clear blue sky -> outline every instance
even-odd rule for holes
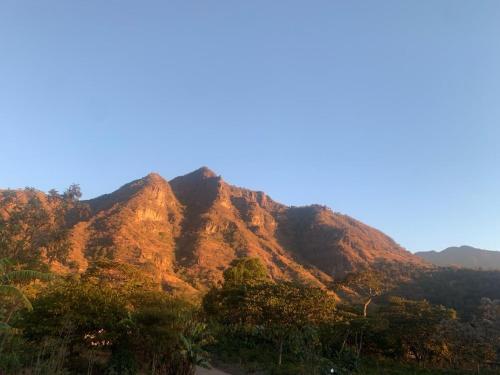
[[[410,250],[440,249],[452,245],[466,244],[500,250],[500,4],[498,0],[399,1],[242,1],[117,1],[43,1],[3,0],[0,4],[0,187],[64,188],[74,181],[81,184],[86,199],[110,191],[153,170],[169,179],[207,164],[231,183],[268,192],[275,200],[294,205],[322,203],[381,229]]]

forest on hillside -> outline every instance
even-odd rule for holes
[[[500,372],[500,272],[418,267],[401,264],[378,263],[336,279],[327,290],[295,281],[274,281],[258,258],[241,257],[235,260],[223,273],[223,281],[197,297],[178,296],[163,290],[160,282],[140,268],[103,258],[92,262],[84,273],[60,275],[49,270],[46,259],[64,259],[69,246],[67,229],[81,193],[76,185],[63,193],[51,192],[50,199],[56,200],[59,214],[49,218],[34,192],[27,204],[0,218],[0,371],[6,374],[194,374],[196,367],[229,366],[236,373],[283,374],[494,374]]]

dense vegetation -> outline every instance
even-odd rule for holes
[[[500,344],[500,273],[449,269],[421,269],[399,265],[382,264],[356,272],[336,281],[329,291],[293,282],[273,281],[259,259],[239,258],[224,272],[223,282],[209,290],[200,301],[184,300],[173,296],[162,290],[159,282],[138,268],[103,259],[93,262],[84,274],[61,277],[48,274],[43,258],[62,258],[68,249],[66,232],[57,220],[71,221],[71,212],[81,209],[77,201],[79,192],[75,186],[62,195],[52,192],[53,201],[63,213],[60,219],[46,216],[35,192],[30,197],[33,201],[24,208],[0,220],[0,371],[9,374],[193,374],[196,366],[206,366],[209,362],[235,365],[240,371],[279,374],[426,374],[499,373]]]
[[[500,346],[500,303],[486,298],[481,299],[470,319],[460,319],[455,310],[423,300],[411,300],[401,297],[381,298],[364,314],[366,296],[359,296],[359,302],[347,305],[337,304],[334,294],[320,289],[288,282],[272,282],[258,259],[241,258],[226,271],[224,282],[207,293],[199,305],[175,298],[160,290],[158,285],[135,268],[106,262],[97,263],[82,276],[50,280],[41,273],[11,270],[7,262],[3,262],[3,285],[16,285],[20,293],[2,294],[0,368],[7,373],[46,374],[88,373],[101,374],[193,374],[196,365],[207,365],[210,355],[215,362],[235,363],[246,371],[264,370],[276,374],[322,374],[334,370],[337,374],[392,373],[446,373],[445,369],[460,372],[494,369]],[[366,271],[361,280],[370,280],[366,273],[373,272],[372,278],[378,277],[379,271]],[[14,274],[25,275],[16,281],[6,274]],[[352,285],[354,277],[348,277],[345,286]]]
[[[479,298],[470,319],[460,319],[455,309],[423,300],[413,300],[402,297],[390,296],[392,286],[401,282],[395,278],[405,279],[405,269],[397,271],[389,266],[389,270],[369,269],[348,276],[338,282],[337,292],[356,292],[350,304],[336,304],[334,296],[323,290],[287,282],[268,283],[258,270],[256,279],[246,276],[235,283],[229,272],[225,273],[226,279],[221,286],[210,291],[204,298],[203,308],[213,327],[217,327],[216,342],[211,349],[226,362],[242,362],[250,369],[264,368],[273,373],[305,374],[334,372],[340,374],[391,373],[445,373],[450,370],[459,373],[495,370],[500,341],[500,302],[485,298]],[[441,289],[436,290],[434,298],[448,285],[442,278],[450,275],[449,271],[422,271],[418,274],[433,275],[443,282]],[[244,258],[233,263],[233,270],[251,262]],[[257,270],[258,260],[253,260],[252,269]],[[407,286],[408,295],[417,288]],[[377,302],[372,305],[368,303],[373,299]],[[447,289],[453,294],[453,287]],[[372,306],[368,314],[367,306]]]

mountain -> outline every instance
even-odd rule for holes
[[[450,247],[439,252],[435,251],[431,251],[417,252],[416,255],[429,262],[439,266],[452,266],[464,268],[492,270],[500,270],[500,252],[480,249],[469,246],[462,246],[458,247]]]
[[[224,270],[235,258],[245,256],[260,257],[274,279],[297,280],[320,286],[327,286],[335,277],[378,262],[392,262],[425,265],[425,261],[405,250],[385,234],[350,217],[333,211],[325,206],[290,207],[276,202],[263,192],[250,190],[230,185],[208,168],[204,167],[168,182],[155,172],[127,184],[112,193],[80,202],[78,212],[68,216],[72,220],[65,220],[71,245],[67,257],[50,261],[51,267],[60,272],[83,272],[96,261],[107,260],[120,264],[137,266],[162,283],[166,290],[196,292],[220,281]],[[22,190],[16,190],[17,198],[14,203],[4,198],[8,191],[4,190],[0,195],[0,211],[6,218],[16,205],[23,206],[28,201]],[[56,203],[43,205],[52,217],[57,217]],[[55,200],[37,191],[43,202]]]

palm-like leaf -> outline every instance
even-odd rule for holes
[[[0,258],[0,273],[4,273],[11,265],[12,267],[12,262],[7,258]]]
[[[30,270],[17,270],[13,271],[7,272],[4,275],[5,278],[11,282],[26,282],[36,280],[46,281],[50,281],[54,279],[54,277],[52,274],[46,273]]]
[[[12,285],[0,285],[0,294],[10,295],[11,296],[16,298],[23,303],[25,307],[29,310],[33,309],[31,304],[27,297],[25,296],[23,292],[16,287]]]
[[[201,344],[204,340],[200,337],[195,337],[202,334],[205,327],[205,325],[201,324],[196,324],[192,329],[194,336],[189,338],[180,333],[180,337],[181,343],[183,347],[182,351],[183,353],[191,364],[206,368],[211,368],[207,359],[207,353],[203,349]]]
[[[14,285],[11,284],[18,283],[27,282],[35,280],[50,281],[55,277],[51,274],[30,270],[11,270],[13,264],[8,258],[0,258],[0,294],[11,296],[22,303],[24,307],[31,311],[33,308],[31,303],[22,291]],[[7,322],[0,322],[0,332],[14,332],[15,330],[10,327]]]
[[[6,323],[2,322],[0,322],[0,333],[4,332],[8,332],[12,329],[10,325]]]

